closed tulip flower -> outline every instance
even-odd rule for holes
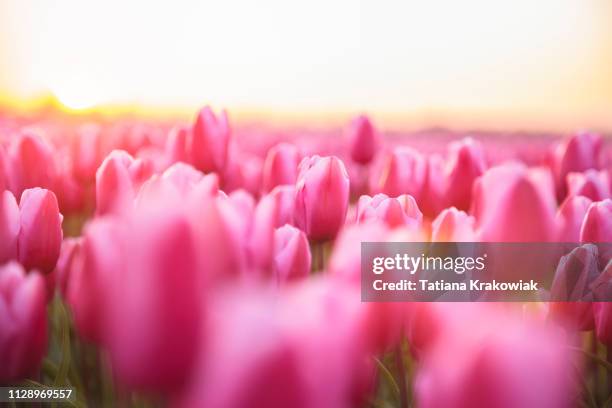
[[[186,127],[176,127],[171,130],[168,136],[165,147],[165,151],[169,165],[178,162],[190,163],[191,159],[188,148],[188,146],[190,135],[190,129]]]
[[[303,231],[289,225],[285,225],[275,230],[274,237],[274,274],[278,283],[282,285],[284,283],[305,278],[309,275],[311,266],[311,255],[308,240]]]
[[[263,192],[270,192],[274,187],[282,185],[294,185],[297,177],[298,167],[300,160],[300,153],[295,145],[287,143],[281,143],[271,148],[268,152],[265,159],[263,167]]]
[[[191,153],[194,166],[198,169],[204,172],[220,172],[225,168],[228,158],[228,148],[230,140],[230,130],[228,118],[224,110],[218,117],[208,105],[198,112],[195,122],[191,130],[191,138],[187,148]]]
[[[476,235],[474,227],[475,223],[475,219],[464,212],[452,207],[442,211],[432,223],[432,235],[431,240],[434,242],[472,242],[476,241]]]
[[[370,191],[374,193],[383,193],[392,197],[404,194],[408,194],[412,196],[419,202],[422,196],[423,190],[425,186],[427,174],[427,162],[421,154],[412,148],[406,147],[397,147],[392,152],[385,154],[375,165],[371,177]]]
[[[611,197],[610,188],[610,178],[608,172],[604,170],[598,171],[590,169],[580,173],[568,173],[567,178],[568,196],[582,195],[594,201],[599,201]]]
[[[377,219],[385,223],[391,228],[402,226],[413,228],[420,228],[422,223],[423,216],[416,202],[412,196],[405,194],[395,198],[391,198],[384,194],[378,194],[373,197],[367,196],[360,197],[357,206],[357,221],[362,222],[373,219]]]
[[[491,242],[544,242],[554,240],[557,235],[556,225],[554,219],[556,207],[552,181],[548,172],[541,169],[530,169],[520,164],[504,164],[490,169],[486,172],[475,182],[472,212],[476,219],[476,227],[480,240]]]
[[[562,204],[557,212],[556,219],[559,230],[559,236],[558,240],[561,242],[580,242],[580,232],[583,221],[589,207],[592,202],[589,198],[582,196],[569,196]]]
[[[53,271],[59,256],[63,234],[61,226],[63,218],[59,211],[58,203],[55,194],[51,191],[39,188],[35,188],[23,191],[20,203],[20,228],[18,246],[18,259],[26,269],[37,269],[45,274]]]
[[[608,302],[612,296],[612,292],[610,287],[610,283],[612,279],[612,261],[609,261],[602,273],[601,276],[605,282],[606,287],[604,293],[606,301],[593,303],[593,311],[595,326],[595,332],[599,341],[609,347],[612,346],[612,302]]]
[[[485,170],[485,165],[484,154],[482,146],[471,138],[467,138],[449,145],[449,157],[446,164],[445,177],[444,201],[446,206],[453,206],[460,210],[468,211],[471,204],[472,187],[474,182]]]
[[[350,156],[356,162],[364,165],[369,163],[374,157],[380,147],[380,142],[378,134],[372,123],[368,117],[364,115],[361,115],[352,120],[346,132],[348,141]]]
[[[296,186],[295,217],[296,225],[304,231],[311,240],[328,240],[334,238],[345,221],[348,208],[349,192],[349,177],[341,160],[334,156],[326,157],[313,156],[304,159],[300,165],[300,170]]]
[[[9,174],[9,165],[7,155],[2,145],[0,145],[0,192],[3,192],[5,190],[10,189],[10,180],[11,178]]]
[[[19,208],[13,194],[9,191],[4,191],[0,193],[0,264],[2,264],[17,257],[17,253],[18,239],[20,227],[20,217]]]
[[[607,199],[605,200],[591,203],[584,218],[580,233],[580,242],[592,242],[596,243],[601,242],[612,242],[612,199]]]
[[[135,189],[130,170],[134,160],[126,151],[112,151],[106,158],[96,172],[96,215],[115,214],[122,213],[131,207],[135,194]]]
[[[54,160],[54,152],[51,146],[42,139],[30,133],[26,133],[15,139],[10,147],[9,153],[10,159],[11,189],[16,197],[20,197],[23,191],[28,188],[39,187],[50,189],[54,187],[57,172]]]
[[[40,274],[33,272],[26,274],[22,267],[16,263],[10,263],[0,267],[0,362],[0,385],[19,381],[35,374],[40,365],[47,348],[47,323],[46,292],[44,280]]]
[[[284,186],[277,186],[269,193],[276,201],[277,212],[276,227],[280,227],[286,224],[294,224],[295,196],[295,186],[282,185]]]

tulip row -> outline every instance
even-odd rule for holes
[[[584,242],[558,265],[552,292],[565,291],[571,280],[578,301],[595,283],[608,285],[612,276],[610,257],[596,243],[612,242],[611,149],[600,136],[585,132],[535,148],[522,158],[517,147],[505,147],[517,155],[499,159],[503,139],[428,140],[429,153],[406,137],[383,135],[365,115],[352,120],[342,137],[331,133],[316,136],[302,130],[280,137],[259,128],[231,129],[227,115],[204,107],[191,125],[173,126],[155,122],[82,124],[46,118],[33,127],[18,121],[2,123],[0,142],[0,277],[0,384],[16,384],[25,379],[74,386],[89,405],[128,404],[131,391],[176,407],[296,407],[407,406],[412,399],[419,407],[570,407],[584,400],[596,404],[609,397],[600,372],[591,363],[612,367],[598,348],[612,345],[612,307],[607,303],[540,303],[527,312],[522,305],[381,303],[360,303],[361,241]],[[56,305],[62,303],[69,309],[69,342],[58,347]],[[84,380],[92,376],[113,378],[114,392]],[[581,337],[592,338],[596,348],[581,352]]]

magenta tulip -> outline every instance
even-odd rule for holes
[[[40,274],[33,272],[26,274],[22,267],[16,263],[10,263],[0,267],[0,362],[0,384],[15,383],[25,378],[34,376],[45,354],[47,346],[47,325],[46,292],[44,280]]]
[[[51,146],[42,139],[30,133],[25,133],[14,140],[10,147],[9,153],[10,159],[11,189],[16,197],[20,197],[23,191],[28,188],[39,187],[53,189],[55,184],[57,171],[54,159],[54,152]]]
[[[20,228],[18,246],[18,259],[26,269],[37,269],[45,274],[53,271],[59,256],[63,234],[61,226],[63,218],[59,211],[58,203],[55,194],[51,191],[39,188],[25,190],[21,196],[20,205]]]
[[[605,200],[591,203],[584,218],[580,233],[580,241],[597,243],[601,242],[606,243],[612,242],[612,199],[607,199]]]
[[[559,235],[558,240],[561,242],[580,242],[580,232],[584,218],[592,201],[588,198],[581,196],[568,196],[562,204],[557,212],[556,219],[559,230]]]
[[[604,170],[598,171],[590,169],[580,173],[569,173],[567,176],[567,182],[568,196],[582,195],[594,201],[599,201],[611,197],[610,188],[610,178],[608,172]]]
[[[10,188],[10,183],[11,177],[9,173],[9,169],[10,169],[7,155],[3,146],[0,143],[0,193]]]
[[[186,127],[176,127],[171,130],[166,141],[165,150],[169,165],[173,164],[177,162],[191,163],[191,158],[189,153],[188,146],[190,135],[190,129]]]
[[[595,332],[599,341],[609,347],[612,346],[612,302],[609,302],[612,293],[610,290],[610,282],[612,278],[612,261],[609,261],[602,273],[601,276],[605,281],[606,290],[605,295],[606,297],[605,302],[599,302],[593,303],[593,310],[595,325]]]
[[[297,177],[298,167],[300,160],[300,153],[295,145],[287,143],[281,143],[271,148],[267,154],[263,166],[263,192],[270,192],[274,187],[282,185],[294,185]]]
[[[377,219],[385,223],[391,228],[402,226],[417,229],[421,227],[423,216],[416,202],[412,196],[405,194],[395,198],[391,198],[384,194],[378,194],[373,197],[367,196],[360,197],[357,206],[357,218],[358,222],[363,222],[368,220]]]
[[[305,159],[301,162],[296,188],[295,217],[296,225],[306,233],[311,240],[328,240],[334,238],[344,223],[348,209],[349,191],[349,177],[341,160],[334,156],[328,157],[313,156]]]
[[[80,129],[77,135],[77,139],[73,148],[74,174],[80,182],[87,183],[94,182],[96,171],[100,164],[102,159],[101,152],[101,138],[100,129],[94,125],[90,125]]]
[[[2,264],[17,257],[18,240],[20,227],[20,217],[19,208],[13,194],[9,191],[4,191],[0,193],[0,264]]]
[[[199,170],[206,172],[220,172],[225,168],[228,158],[228,147],[230,139],[230,130],[228,118],[225,110],[217,117],[210,107],[207,106],[199,111],[195,122],[191,130],[191,137],[188,146],[188,151],[191,153],[194,166]]]
[[[391,152],[383,156],[375,165],[372,172],[370,188],[372,193],[383,193],[393,197],[404,194],[408,194],[414,197],[418,203],[421,198],[426,181],[427,173],[427,162],[421,154],[412,148],[406,147],[397,147]]]
[[[472,212],[476,219],[477,232],[481,241],[496,242],[544,242],[554,240],[557,234],[554,218],[556,208],[552,180],[549,173],[541,169],[529,169],[523,165],[513,164],[504,164],[490,169],[486,172],[475,182]]]
[[[356,162],[362,164],[368,164],[375,156],[380,146],[380,141],[377,132],[369,118],[365,115],[361,115],[352,120],[346,132],[347,133],[348,145],[351,158]]]
[[[469,210],[471,204],[473,183],[485,170],[485,165],[484,154],[482,146],[469,137],[458,142],[451,143],[449,146],[449,156],[446,163],[445,176],[444,201],[446,206],[453,206],[461,210]]]
[[[274,235],[274,274],[279,285],[289,282],[305,278],[309,275],[311,266],[311,255],[308,240],[303,231],[289,225],[285,225],[276,229]]]

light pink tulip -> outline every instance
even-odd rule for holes
[[[286,224],[293,224],[294,220],[295,200],[295,186],[284,185],[275,187],[269,194],[271,196],[276,200],[277,214],[276,227],[280,227]]]
[[[270,192],[274,187],[282,185],[294,185],[296,181],[298,170],[298,166],[300,162],[300,155],[299,151],[295,145],[287,143],[280,143],[269,150],[266,156],[263,166],[263,192]]]
[[[556,221],[558,225],[559,233],[559,242],[580,242],[580,232],[583,221],[589,207],[592,202],[590,199],[582,196],[568,196],[559,209],[556,216]]]
[[[74,174],[81,183],[92,183],[95,179],[96,171],[102,161],[100,133],[100,129],[94,125],[88,125],[78,130],[77,137],[73,147]]]
[[[8,158],[4,148],[0,143],[0,193],[10,188],[10,182],[11,178],[9,172],[9,167]]]
[[[574,369],[572,358],[574,354],[569,348],[566,339],[559,330],[525,318],[521,319],[500,308],[484,308],[480,304],[473,307],[455,308],[450,316],[436,342],[422,357],[414,384],[416,404],[421,408],[440,407],[493,407],[504,408],[525,407],[558,408],[573,406],[576,388],[571,376],[566,374]]]
[[[421,227],[423,216],[414,198],[406,194],[399,196],[395,198],[391,198],[384,194],[378,194],[373,197],[367,196],[361,196],[357,204],[357,218],[358,222],[363,222],[368,220],[377,219],[385,223],[391,228],[402,226],[416,229]]]
[[[56,169],[54,159],[54,153],[52,147],[42,139],[30,133],[25,133],[14,140],[10,147],[9,153],[10,159],[11,189],[16,197],[20,197],[23,191],[28,188],[39,187],[50,189],[54,187],[56,176]]]
[[[112,151],[106,158],[96,172],[96,211],[97,215],[113,214],[119,214],[131,208],[135,195],[135,187],[130,172],[130,166],[132,166],[134,160],[126,151]]]
[[[54,273],[57,281],[57,286],[62,296],[67,297],[68,292],[67,291],[71,278],[70,276],[72,271],[76,268],[75,264],[81,260],[82,238],[69,237],[63,240],[60,253]]]
[[[294,213],[296,225],[306,233],[311,240],[328,240],[334,238],[345,221],[348,207],[349,193],[349,177],[341,160],[334,156],[326,157],[312,156],[301,161],[298,179],[296,186],[295,215]]]
[[[609,347],[612,346],[612,302],[609,302],[611,294],[609,281],[612,279],[612,261],[609,261],[602,273],[601,276],[605,282],[606,288],[606,292],[604,293],[606,302],[599,302],[593,303],[593,310],[595,326],[595,332],[599,341]]]
[[[610,178],[608,172],[604,170],[598,171],[590,169],[580,173],[569,173],[567,176],[567,184],[568,196],[582,195],[594,201],[599,201],[611,197],[610,188]]]
[[[47,348],[47,324],[46,293],[44,280],[41,275],[36,272],[26,274],[22,267],[16,263],[10,263],[0,267],[0,362],[0,384],[13,383],[34,375],[40,365]]]
[[[542,169],[530,169],[520,164],[504,164],[490,169],[486,172],[475,182],[472,212],[476,219],[476,226],[478,235],[482,241],[491,242],[544,242],[553,240],[557,237],[556,225],[554,221],[555,209],[555,201],[552,180],[549,173]]]
[[[63,218],[59,211],[58,203],[55,194],[51,191],[39,188],[25,190],[21,196],[20,205],[20,228],[18,244],[18,259],[26,269],[37,269],[45,274],[53,271],[59,256],[63,234],[61,226]]]
[[[4,191],[0,193],[0,265],[12,259],[16,259],[17,255],[18,239],[20,227],[20,217],[19,208],[13,194],[9,191]]]
[[[346,132],[347,134],[347,142],[351,158],[356,162],[362,164],[368,164],[375,156],[380,146],[380,142],[378,134],[372,123],[368,117],[364,115],[360,115],[352,120]]]
[[[302,231],[289,225],[285,225],[276,229],[274,235],[274,274],[277,280],[280,285],[293,281],[305,278],[309,275],[311,266],[311,253],[307,237]]]
[[[228,147],[230,140],[230,128],[227,113],[224,111],[217,117],[210,107],[207,106],[199,111],[195,122],[191,130],[191,137],[188,146],[188,150],[192,156],[193,163],[196,168],[204,172],[210,172],[214,171],[220,173],[225,168],[228,158]]]
[[[580,242],[591,242],[596,243],[600,242],[607,243],[612,242],[612,199],[607,199],[605,200],[591,203],[584,218],[580,233]]]
[[[447,160],[445,172],[445,180],[444,201],[446,206],[453,206],[461,210],[469,210],[471,203],[472,187],[474,182],[485,170],[484,152],[482,146],[477,142],[470,138],[466,138],[458,142],[451,143],[449,146],[449,156]]]
[[[370,187],[371,193],[383,193],[392,197],[404,194],[408,194],[414,197],[418,202],[421,199],[427,176],[427,162],[421,154],[412,148],[406,147],[397,147],[391,152],[383,156],[374,166],[372,174]]]
[[[189,128],[180,126],[182,127],[176,127],[171,130],[166,141],[165,150],[169,164],[170,165],[178,162],[191,163],[191,159],[188,148],[189,148],[190,130]]]
[[[440,213],[432,223],[432,235],[431,240],[434,242],[472,242],[476,241],[476,234],[474,229],[475,221],[474,217],[470,216],[464,212],[452,207],[446,209]]]

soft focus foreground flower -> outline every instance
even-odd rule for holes
[[[378,194],[373,197],[367,196],[361,196],[357,204],[357,218],[358,222],[362,222],[373,219],[377,219],[384,222],[391,228],[402,226],[418,229],[421,225],[423,216],[414,198],[406,194],[393,198],[388,197],[384,194]]]
[[[422,356],[420,369],[415,380],[416,401],[419,407],[463,407],[467,408],[490,407],[508,408],[523,407],[559,408],[573,406],[572,402],[575,386],[569,373],[574,370],[569,349],[562,333],[555,329],[530,320],[523,320],[499,307],[485,307],[479,304],[462,304],[446,316],[446,322],[434,345]]]
[[[280,284],[291,281],[306,278],[310,272],[311,264],[311,256],[310,249],[306,235],[300,230],[289,225],[285,225],[276,229],[274,233],[274,273],[277,280]]]
[[[25,133],[13,140],[9,150],[10,161],[11,189],[16,197],[20,197],[23,191],[28,188],[39,187],[53,189],[56,176],[56,169],[54,159],[54,153],[52,147],[42,139],[30,133]]]
[[[4,384],[18,381],[34,374],[41,362],[46,351],[47,341],[46,292],[43,277],[35,272],[26,274],[22,267],[14,262],[0,266],[0,359],[0,384]]]
[[[296,225],[304,231],[311,240],[326,240],[334,238],[345,221],[348,208],[349,192],[349,177],[341,160],[334,156],[328,157],[313,156],[305,159],[301,162],[296,188],[295,210],[294,214]]]
[[[295,145],[287,143],[281,143],[271,148],[267,154],[263,166],[263,192],[270,192],[274,187],[282,185],[293,185],[296,181],[300,159],[300,153]]]
[[[421,154],[412,148],[406,147],[397,147],[393,151],[382,156],[374,166],[373,171],[371,176],[370,189],[372,193],[383,193],[393,197],[405,194],[409,194],[419,202],[422,197],[422,192],[425,185],[427,174],[427,162]]]
[[[224,169],[228,159],[228,149],[230,138],[230,129],[227,114],[224,110],[218,117],[208,105],[202,109],[198,114],[191,130],[190,139],[188,146],[188,151],[192,154],[193,165],[198,169],[204,172],[209,172],[213,171],[220,172]]]
[[[557,235],[556,226],[554,218],[556,208],[552,180],[548,172],[542,169],[530,169],[520,164],[507,164],[489,169],[475,182],[472,212],[476,219],[476,228],[480,240],[491,242],[544,242],[554,240]]]
[[[612,346],[612,302],[597,302],[593,304],[593,309],[595,324],[595,331],[598,339],[604,344],[609,347]],[[605,279],[607,284],[605,295],[608,300],[612,294],[612,289],[609,284],[612,280],[612,261],[609,261],[602,273],[602,275]]]
[[[9,191],[3,191],[0,195],[0,264],[2,264],[17,257],[17,248],[20,225],[20,219],[19,208],[13,194]]]
[[[18,259],[26,269],[37,269],[44,273],[50,273],[54,269],[59,256],[63,234],[61,226],[63,217],[59,212],[58,204],[55,194],[51,191],[39,188],[25,190],[21,196],[20,205],[20,228],[18,244]]]
[[[346,129],[348,147],[351,158],[356,162],[362,164],[367,164],[373,159],[379,148],[380,142],[378,134],[371,121],[367,116],[361,115],[352,120],[347,130]]]

